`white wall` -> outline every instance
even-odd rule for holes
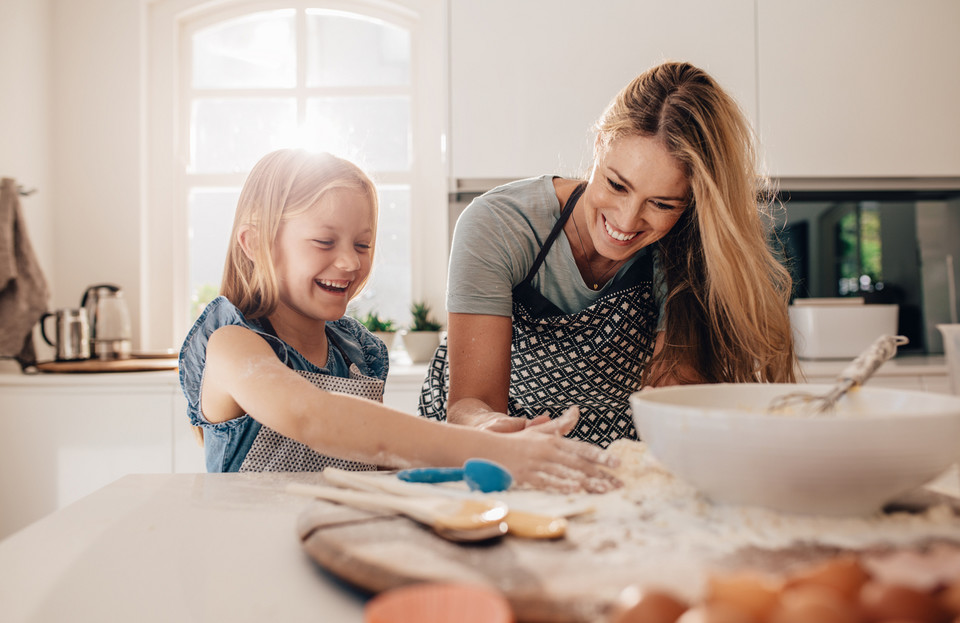
[[[51,288],[51,308],[78,306],[84,287],[95,282],[115,282],[126,289],[134,319],[139,317],[140,276],[141,142],[143,8],[142,0],[0,0],[0,136],[0,176],[13,177],[26,188],[38,188],[37,194],[21,199],[27,228]]]
[[[20,186],[38,191],[27,197],[20,197],[26,230],[51,289],[56,288],[56,273],[54,265],[53,218],[54,192],[50,158],[52,142],[49,124],[51,83],[50,69],[51,65],[50,44],[51,0],[0,0],[0,112],[0,177],[14,178]],[[13,360],[0,360],[0,369],[12,371],[20,370]],[[48,357],[50,352],[35,333],[38,355]]]
[[[140,253],[142,153],[143,25],[144,4],[139,0],[51,0],[53,12],[52,33],[52,112],[50,124],[55,142],[51,160],[56,183],[52,198],[55,207],[52,237],[55,248],[52,268],[57,281],[53,296],[54,306],[77,306],[85,286],[100,282],[116,283],[125,289],[132,318],[140,318]],[[134,349],[138,348],[139,330],[134,326]]]
[[[50,100],[50,40],[51,0],[0,0],[0,128],[0,177],[11,177],[26,188],[36,188],[39,192],[21,200],[28,233],[49,282],[54,280],[54,256],[52,234],[53,189],[50,159],[51,135],[48,121]]]

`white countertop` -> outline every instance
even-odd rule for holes
[[[317,474],[180,474],[174,475],[130,475],[0,541],[0,598],[5,622],[37,621],[120,622],[222,621],[261,623],[265,621],[360,623],[365,597],[324,572],[303,552],[296,531],[296,518],[311,500],[283,492],[284,484],[292,479],[317,479]]]
[[[77,374],[47,373],[25,374],[19,372],[0,371],[0,386],[38,387],[103,386],[113,385],[132,386],[180,386],[177,370],[161,371],[109,373],[87,373]],[[876,376],[947,376],[947,365],[944,355],[901,355],[883,364],[876,372]],[[414,364],[392,363],[387,383],[419,385],[426,376],[427,364]],[[835,376],[848,364],[850,360],[799,360],[800,368],[807,377]]]
[[[900,355],[884,363],[875,373],[876,377],[893,376],[923,376],[930,375],[947,376],[947,363],[944,355]],[[820,359],[818,360],[799,360],[800,368],[807,377],[836,376],[853,360],[839,359]]]
[[[297,518],[315,501],[284,492],[285,484],[293,480],[317,482],[318,474],[241,474],[129,475],[0,541],[0,601],[4,623],[46,622],[51,621],[165,623],[172,621],[250,623],[267,621],[361,623],[367,597],[321,569],[303,549],[297,534]],[[706,511],[694,500],[672,506],[670,490],[653,488],[663,501],[661,512],[684,518],[690,524],[678,532],[674,520],[650,523],[640,544],[656,533],[675,534],[676,538],[715,542],[718,526],[728,525],[766,541],[779,533],[807,543],[812,536],[848,539],[869,528],[883,539],[912,532],[915,541],[955,527],[939,513],[928,514],[923,521],[910,514],[883,519],[778,517],[775,530],[768,530],[768,511],[721,507]],[[577,546],[586,552],[609,552],[612,528],[619,539],[636,531],[636,507],[627,495],[619,505],[608,506],[609,522],[586,521],[578,529]],[[649,560],[631,554],[630,560],[642,562],[654,576],[661,579],[663,559]],[[956,496],[957,474],[955,468],[944,474],[947,484],[934,488]],[[689,569],[674,578],[690,582]],[[653,471],[655,482],[663,481],[662,473]],[[626,538],[620,547],[632,546]]]

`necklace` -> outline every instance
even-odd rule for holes
[[[618,266],[622,265],[623,260],[616,262],[611,266],[598,278],[595,277],[593,272],[591,263],[588,258],[585,250],[575,214],[571,215],[572,216],[575,229],[587,269],[590,274],[590,280],[593,290],[599,290],[600,284],[604,282],[607,275]]]

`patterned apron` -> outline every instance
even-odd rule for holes
[[[640,388],[643,370],[653,351],[660,307],[654,297],[653,254],[649,249],[642,250],[625,275],[588,308],[568,315],[532,287],[531,282],[544,260],[548,251],[563,229],[585,187],[581,185],[570,197],[525,279],[513,289],[513,324],[508,415],[533,418],[545,412],[556,418],[570,405],[579,405],[581,414],[577,427],[568,436],[606,447],[617,438],[637,439],[629,405],[629,395]],[[419,413],[428,418],[445,420],[450,379],[445,337],[429,365],[419,402]]]
[[[320,471],[327,467],[333,467],[355,471],[365,471],[378,469],[375,465],[335,458],[318,453],[302,443],[284,436],[269,427],[262,425],[238,471],[281,472]],[[349,366],[349,378],[340,377],[299,370],[295,371],[321,389],[327,391],[358,396],[380,402],[383,398],[384,381],[364,375],[328,333],[328,341],[338,349]]]

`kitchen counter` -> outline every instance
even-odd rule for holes
[[[316,479],[316,474],[181,474],[173,475],[129,475],[0,541],[0,599],[4,622],[41,621],[135,621],[139,623],[180,621],[243,622],[283,621],[287,623],[326,621],[341,623],[361,622],[365,597],[321,570],[303,551],[295,529],[297,517],[311,500],[283,492],[283,485],[292,479]]]
[[[140,385],[165,386],[179,386],[179,378],[176,370],[165,371],[109,373],[61,374],[42,373],[32,374],[0,372],[0,386],[34,386],[104,386],[108,385],[125,386]],[[901,355],[883,364],[876,373],[876,377],[917,376],[947,376],[947,364],[944,355]],[[427,364],[392,363],[387,383],[420,386],[426,374]],[[800,370],[808,377],[835,376],[848,364],[850,360],[820,359],[820,360],[799,360]]]
[[[918,376],[947,376],[947,363],[944,355],[900,355],[884,363],[875,373],[875,377]],[[815,360],[799,360],[800,367],[806,377],[835,376],[853,360],[813,359]]]
[[[260,623],[264,621],[360,623],[367,596],[320,568],[306,552],[298,537],[298,519],[320,502],[284,492],[288,481],[317,482],[318,474],[244,474],[128,475],[0,541],[0,601],[6,623],[61,621],[211,622]],[[709,508],[684,493],[682,506],[670,505],[675,488],[665,487],[662,475],[656,474],[641,487],[656,494],[644,497],[643,508],[657,508],[657,522],[638,514],[627,492],[595,497],[598,516],[570,525],[569,542],[553,547],[535,541],[532,546],[551,549],[553,564],[545,567],[511,558],[526,573],[541,572],[545,591],[550,578],[563,580],[549,592],[562,600],[579,591],[583,600],[608,590],[608,580],[635,582],[669,580],[685,588],[697,583],[690,567],[667,564],[671,551],[683,558],[743,539],[748,532],[763,543],[789,536],[803,543],[836,544],[874,534],[884,542],[906,541],[940,533],[956,534],[955,522],[942,512],[932,512],[921,519],[910,514],[886,520],[794,518],[732,507]],[[414,531],[424,540],[427,534],[410,526],[367,523],[384,539],[401,538],[411,551],[403,560],[419,570],[470,572],[485,549],[464,548],[440,566],[421,541],[415,547],[402,530]],[[955,468],[933,487],[951,495],[958,493]],[[665,539],[671,535],[686,544],[684,549]],[[601,566],[583,573],[583,565]],[[619,546],[611,550],[611,533]],[[565,581],[561,566],[568,567]]]

